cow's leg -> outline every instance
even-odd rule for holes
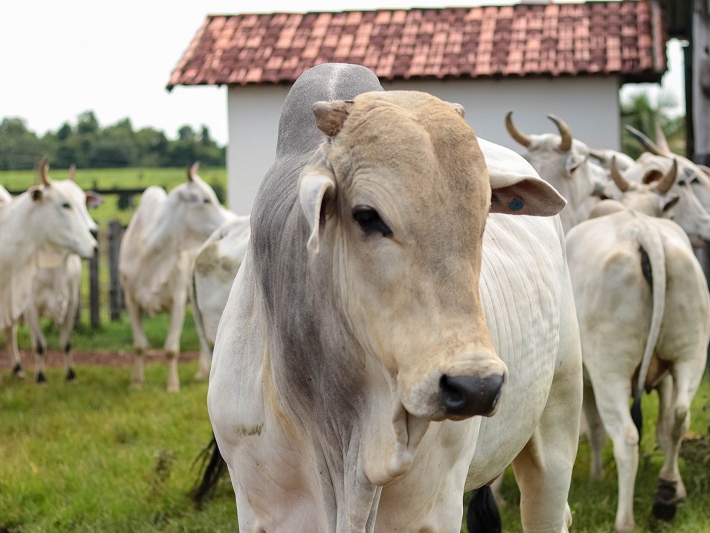
[[[144,382],[144,353],[149,345],[143,329],[141,312],[137,304],[133,300],[127,290],[124,296],[127,313],[131,321],[133,337],[133,343],[135,354],[135,359],[134,370],[131,385],[134,388],[141,388]]]
[[[669,373],[656,388],[659,400],[659,414],[656,429],[657,442],[662,451],[666,452],[670,448],[671,444],[670,440],[671,430],[674,418],[673,413],[673,378]]]
[[[611,375],[607,373],[596,378],[592,375],[592,383],[597,385],[594,390],[598,408],[606,430],[612,440],[618,478],[618,501],[615,528],[617,532],[628,532],[633,531],[635,526],[633,510],[634,485],[638,467],[638,453],[639,435],[630,414],[628,399],[630,395],[630,381],[626,375]]]
[[[199,363],[198,370],[195,375],[195,380],[203,380],[209,377],[211,362],[211,351],[204,339],[200,335],[200,350]]]
[[[4,328],[4,333],[5,341],[9,357],[11,361],[13,374],[20,379],[24,379],[25,375],[24,371],[22,367],[19,349],[17,342],[16,330],[16,326],[14,325],[10,327]]]
[[[47,344],[46,339],[41,329],[40,320],[36,307],[31,302],[27,307],[24,314],[29,329],[31,344],[35,352],[36,378],[36,382],[39,384],[46,382],[44,354],[46,350]]]
[[[597,408],[593,387],[589,383],[585,383],[583,390],[583,405],[584,417],[587,422],[587,432],[589,440],[591,452],[591,463],[590,474],[593,479],[600,479],[603,473],[602,454],[603,448],[606,442],[607,435],[605,430]]]
[[[76,376],[74,370],[71,337],[74,329],[78,304],[77,299],[70,299],[69,303],[63,323],[60,325],[59,338],[60,347],[64,351],[65,371],[65,377],[67,381],[73,381]]]
[[[554,379],[552,387],[541,420],[531,439],[513,462],[514,473],[520,489],[521,497],[520,509],[523,528],[526,533],[559,532],[567,532],[571,523],[571,514],[567,501],[578,444],[582,400],[581,367],[575,371],[561,367],[557,370],[566,373],[565,379]],[[568,366],[581,365],[581,361],[567,361]]]
[[[672,373],[673,379],[670,387],[662,382],[659,391],[661,406],[660,414],[664,419],[664,424],[658,426],[659,433],[663,431],[663,435],[659,440],[663,440],[664,462],[659,475],[659,480],[653,503],[653,513],[655,517],[664,520],[671,520],[675,515],[678,501],[684,499],[687,494],[679,472],[678,459],[682,439],[690,424],[690,404],[699,386],[703,374],[705,358],[701,355],[689,360],[681,360],[674,363]],[[672,394],[672,399],[669,403],[667,397]]]
[[[185,293],[178,295],[174,298],[170,316],[170,324],[168,333],[165,344],[165,350],[169,366],[168,371],[167,392],[178,392],[180,388],[180,382],[178,373],[179,347],[180,337],[184,322],[187,294]]]

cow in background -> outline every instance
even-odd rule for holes
[[[218,324],[227,302],[229,292],[246,253],[247,247],[251,232],[249,216],[240,216],[218,228],[205,242],[197,253],[192,271],[192,282],[190,286],[190,296],[193,306],[193,315],[200,343],[200,358],[199,367],[195,379],[204,379],[208,377]]]
[[[187,181],[173,189],[169,194],[161,187],[151,186],[142,194],[140,203],[127,228],[122,240],[119,255],[119,277],[124,290],[125,304],[132,325],[135,365],[131,386],[140,387],[144,384],[144,352],[149,346],[142,324],[142,316],[164,311],[170,313],[170,324],[164,347],[169,363],[167,390],[171,392],[179,392],[180,384],[178,372],[179,343],[185,315],[191,266],[197,250],[214,230],[235,215],[221,206],[212,188],[197,175],[198,163],[187,168]]]
[[[576,449],[581,396],[581,357],[571,289],[563,251],[563,234],[559,219],[510,215],[552,215],[560,211],[565,201],[515,153],[477,139],[462,117],[462,109],[420,92],[383,92],[372,71],[351,65],[321,65],[305,72],[289,91],[281,118],[276,160],[263,183],[252,212],[253,228],[249,249],[235,281],[217,334],[208,397],[210,417],[235,486],[240,527],[246,530],[291,531],[458,531],[461,523],[463,482],[478,487],[496,476],[515,457],[522,493],[521,508],[525,528],[561,532],[567,529],[570,517],[566,501]],[[482,422],[476,415],[492,415],[485,437],[477,438]],[[506,362],[512,378],[506,382]]]
[[[591,150],[582,142],[574,138],[567,124],[553,115],[547,116],[557,127],[560,134],[525,134],[514,125],[511,111],[506,114],[505,121],[506,128],[511,137],[528,150],[523,155],[543,179],[552,185],[566,200],[567,204],[560,214],[563,228],[566,232],[575,225],[587,219],[591,210],[605,191],[608,181],[607,172],[591,157]]]
[[[41,184],[29,188],[27,192],[0,206],[0,323],[14,363],[13,371],[19,378],[24,376],[16,341],[15,324],[27,307],[37,269],[73,253],[89,259],[98,245],[89,231],[73,198],[62,191],[47,177],[48,163],[43,159],[38,166]]]
[[[76,254],[70,254],[65,257],[55,257],[53,262],[58,266],[51,266],[48,258],[44,267],[38,269],[33,282],[32,294],[25,312],[25,317],[30,333],[31,343],[37,354],[37,382],[42,383],[46,381],[43,356],[47,343],[40,325],[40,317],[51,318],[59,327],[59,345],[64,354],[66,380],[71,381],[75,379],[70,339],[73,331],[80,300],[81,276],[81,258]],[[94,207],[100,206],[104,198],[92,191],[84,191],[76,182],[76,167],[71,165],[68,180],[53,181],[53,185],[72,199],[87,230],[96,236],[98,231],[98,226],[88,213],[87,206]]]
[[[661,218],[674,200],[665,198],[671,189],[677,164],[673,163],[673,170],[651,184],[632,188],[614,172],[616,183],[624,193],[623,202],[602,201],[592,213],[590,219],[574,227],[568,234],[566,244],[581,335],[585,372],[584,411],[589,427],[592,454],[591,473],[594,478],[602,475],[601,451],[608,433],[613,443],[619,490],[615,529],[619,532],[634,531],[633,500],[635,478],[638,466],[638,446],[642,424],[640,406],[642,392],[657,389],[659,396],[658,442],[665,455],[654,500],[653,513],[657,518],[668,520],[674,516],[677,503],[687,495],[677,466],[680,444],[690,422],[690,404],[702,378],[710,332],[710,300],[705,279],[687,236],[678,224]],[[631,414],[628,407],[628,397],[635,398]],[[710,233],[707,223],[702,235]]]

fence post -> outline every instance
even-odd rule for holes
[[[108,224],[109,268],[109,273],[110,285],[109,289],[110,309],[110,317],[112,321],[116,321],[120,319],[121,312],[124,308],[123,292],[120,284],[118,268],[118,264],[120,245],[124,230],[122,224],[116,220],[111,220]]]
[[[90,323],[92,329],[98,329],[100,326],[100,310],[99,279],[99,248],[98,246],[89,262],[90,276]],[[100,235],[98,231],[95,237],[98,244],[100,241]]]

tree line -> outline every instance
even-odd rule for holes
[[[104,128],[100,125],[93,111],[86,111],[78,116],[75,123],[65,122],[55,131],[49,131],[41,137],[29,130],[24,119],[17,117],[6,117],[0,123],[0,170],[26,170],[34,168],[39,158],[46,156],[53,168],[67,168],[74,163],[80,168],[168,167],[177,167],[198,161],[207,166],[225,166],[225,147],[221,147],[212,139],[208,127],[203,125],[198,132],[188,125],[179,128],[176,139],[169,139],[163,131],[148,126],[135,131],[130,120],[126,118]]]

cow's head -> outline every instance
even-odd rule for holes
[[[161,218],[161,227],[158,232],[168,234],[176,238],[180,249],[189,249],[198,247],[208,238],[211,233],[229,219],[229,214],[220,204],[213,189],[197,175],[199,162],[187,167],[187,178],[186,182],[174,188],[169,194],[164,209],[165,216]]]
[[[73,164],[69,170],[69,175],[67,180],[57,181],[53,181],[53,185],[63,192],[63,193],[71,198],[83,222],[89,231],[95,235],[98,230],[98,225],[91,217],[88,212],[87,207],[96,200],[95,193],[91,191],[85,192],[76,182],[76,168]]]
[[[670,164],[666,170],[665,159],[645,152],[639,159],[636,164],[622,174],[613,161],[611,171],[612,179],[622,194],[621,201],[630,208],[641,211],[651,216],[667,218],[676,222],[686,233],[694,246],[701,247],[710,241],[710,215],[702,205],[692,189],[691,181],[679,172],[679,165],[677,159],[669,159]]]
[[[62,256],[72,252],[86,258],[92,257],[97,244],[89,229],[81,213],[81,209],[85,209],[85,203],[78,204],[73,197],[65,192],[61,186],[51,180],[48,176],[48,165],[45,159],[38,164],[38,171],[41,184],[32,187],[27,191],[32,201],[32,223],[31,234],[43,244],[39,248],[45,253]]]
[[[561,211],[565,201],[526,164],[527,176],[499,160],[489,182],[489,170],[474,133],[462,118],[463,109],[424,93],[390,91],[360,94],[352,101],[317,102],[313,107],[317,124],[328,137],[299,176],[299,198],[310,232],[308,240],[309,267],[318,290],[334,292],[341,315],[360,350],[365,354],[365,368],[387,375],[392,388],[408,413],[428,420],[461,419],[475,415],[493,415],[506,378],[506,368],[492,346],[479,293],[482,239],[488,213],[551,215]]]
[[[506,128],[513,139],[527,149],[523,157],[528,160],[542,178],[555,187],[568,202],[568,206],[563,214],[570,220],[565,226],[573,225],[581,221],[575,219],[574,214],[591,196],[603,196],[608,179],[605,170],[592,158],[590,150],[585,144],[574,138],[567,124],[553,115],[547,116],[557,127],[560,134],[527,135],[519,130],[512,121],[512,111],[507,113],[505,120]]]

